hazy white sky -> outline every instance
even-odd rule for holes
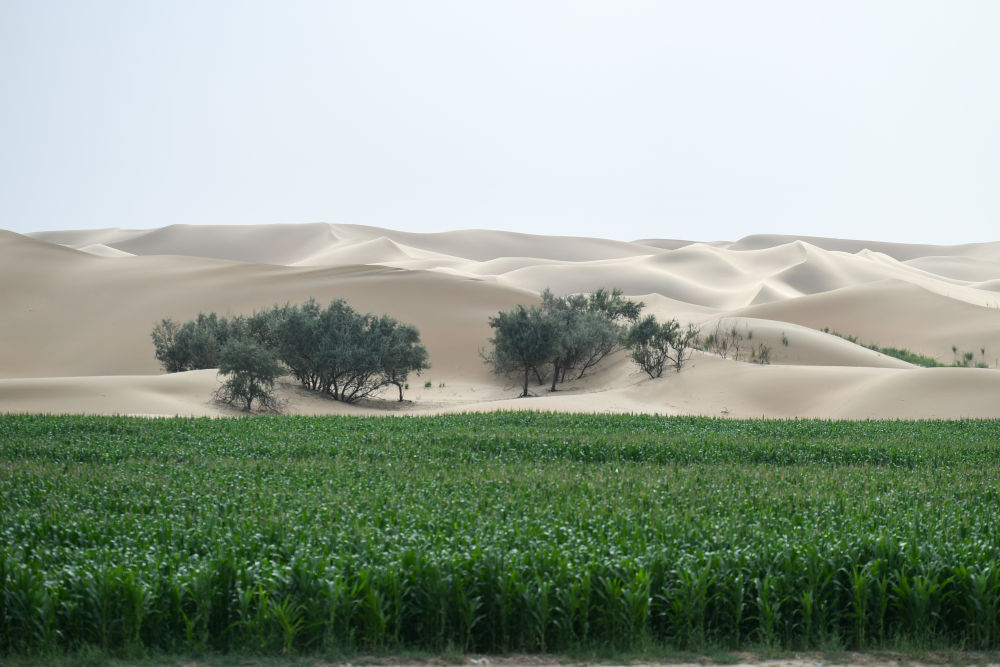
[[[478,228],[619,238],[735,239],[756,232],[948,243],[1000,239],[1000,1],[605,1],[308,1],[0,0],[0,227],[20,232],[69,228],[330,221],[421,231]]]

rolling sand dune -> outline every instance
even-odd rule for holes
[[[866,249],[884,254],[900,261],[905,261],[927,256],[955,256],[995,260],[1000,253],[1000,242],[947,246],[883,242],[827,238],[823,237],[775,235],[750,235],[726,247],[732,250],[750,250],[768,248],[797,241],[801,241],[829,251],[839,251],[854,254]]]
[[[911,284],[895,280],[887,280],[805,297],[741,309],[733,314],[794,323],[820,330],[827,328],[842,334],[854,336],[864,343],[904,348],[933,357],[944,364],[954,360],[953,345],[964,351],[987,350],[986,358],[993,366],[1000,355],[1000,309],[981,307],[948,298]]]
[[[351,407],[313,395],[283,381],[278,388],[288,412],[316,414],[414,414],[465,410],[530,409],[790,417],[1000,417],[1000,242],[949,247],[768,235],[749,236],[736,242],[649,239],[633,242],[475,230],[420,234],[361,226],[316,223],[260,226],[173,226],[152,230],[82,230],[21,235],[0,231],[0,411],[210,415],[237,413],[211,400],[218,383],[214,370],[162,375],[154,358],[149,332],[160,318],[189,319],[204,310],[232,316],[280,303],[345,298],[359,311],[385,312],[419,327],[433,367],[412,381],[404,404],[385,397]],[[589,376],[569,383],[553,394],[538,386],[532,399],[515,399],[514,382],[493,376],[478,357],[491,333],[487,317],[518,303],[533,303],[546,286],[561,294],[615,286],[646,303],[648,313],[698,323],[704,332],[734,326],[748,335],[744,357],[759,357],[760,344],[768,349],[769,366],[698,352],[684,371],[650,380],[620,352]],[[907,348],[950,364],[958,352],[970,352],[990,369],[922,369],[823,332],[825,327],[868,343]]]
[[[971,283],[979,283],[994,280],[1000,280],[1000,262],[964,257],[922,257],[905,262],[907,265],[920,269],[929,273]]]

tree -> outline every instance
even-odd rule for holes
[[[217,393],[219,399],[231,404],[237,402],[243,403],[246,411],[250,411],[255,400],[260,408],[273,409],[277,406],[273,391],[275,381],[284,371],[272,350],[251,339],[242,339],[234,338],[226,343],[221,349],[219,357],[219,372],[227,377]]]
[[[625,325],[636,320],[643,307],[642,302],[635,302],[622,297],[622,291],[616,288],[609,292],[602,288],[587,296],[579,295],[556,297],[548,288],[542,292],[542,309],[551,317],[558,332],[557,343],[552,360],[553,372],[551,390],[555,391],[557,383],[565,381],[567,373],[575,373],[578,380],[605,358],[620,348],[620,338]]]
[[[175,337],[181,325],[169,318],[165,318],[153,328],[151,334],[155,350],[155,358],[160,361],[163,368],[167,373],[179,372],[184,370],[185,360],[181,358],[175,345]]]
[[[280,356],[305,386],[328,394],[336,400],[354,402],[372,395],[388,385],[395,385],[399,392],[399,400],[403,400],[403,390],[410,372],[419,372],[429,367],[427,350],[420,342],[419,332],[414,326],[402,323],[389,316],[361,315],[343,300],[334,300],[322,311],[312,300],[300,308],[290,307],[280,329]]]
[[[370,348],[377,343],[376,338],[369,336],[372,316],[359,314],[341,298],[332,302],[319,315],[318,347],[316,356],[322,391],[329,394],[336,400],[353,402],[372,394],[381,387],[378,376],[379,369],[377,353]]]
[[[680,372],[683,366],[690,358],[693,348],[698,344],[699,330],[693,323],[689,323],[685,329],[678,329],[675,333],[671,346],[675,353],[667,359],[672,362],[676,371]]]
[[[286,365],[293,376],[306,388],[328,394],[336,400],[352,402],[368,396],[389,385],[398,387],[400,399],[409,373],[429,368],[427,349],[421,344],[418,329],[387,316],[361,315],[342,300],[334,300],[324,309],[311,298],[306,304],[277,306],[247,316],[238,315],[230,319],[202,313],[196,319],[179,325],[171,320],[163,320],[152,332],[157,357],[168,371],[223,367],[222,351],[235,342],[254,344],[254,363],[262,362],[262,350]],[[235,375],[225,391],[244,400],[261,385],[244,375]],[[243,355],[241,363],[249,364],[249,347],[232,347]],[[241,372],[247,372],[251,367],[244,365]]]
[[[564,381],[567,373],[579,370],[578,378],[616,347],[618,339],[618,331],[613,322],[601,313],[588,309],[587,298],[580,295],[556,297],[547,288],[542,294],[542,308],[556,330],[556,338],[551,360],[553,373],[550,390],[555,392],[557,383]]]
[[[249,316],[238,315],[229,320],[226,333],[228,338],[235,338],[252,339],[264,346],[276,350],[280,347],[281,339],[281,325],[288,317],[293,308],[289,303],[283,306],[275,305],[269,309],[255,312]],[[226,325],[224,318],[220,323]]]
[[[381,372],[384,384],[397,386],[399,394],[399,401],[403,401],[403,390],[410,372],[414,372],[418,375],[424,370],[430,368],[427,350],[420,342],[419,331],[412,325],[399,323],[391,317],[383,316],[378,323],[383,335],[378,339],[382,341],[381,360]]]
[[[229,322],[224,318],[220,318],[214,313],[199,313],[196,319],[179,325],[168,317],[155,326],[151,334],[156,352],[156,358],[161,361],[166,372],[177,372],[218,367],[220,350],[229,338]]]
[[[513,310],[500,312],[497,316],[489,318],[489,324],[494,330],[494,337],[489,340],[494,349],[484,355],[484,361],[493,367],[494,373],[500,375],[523,375],[523,390],[521,397],[528,397],[528,386],[530,375],[533,371],[537,373],[542,366],[550,362],[557,349],[558,330],[552,319],[538,306],[526,307],[518,304]]]
[[[587,307],[590,311],[600,313],[613,323],[620,324],[633,323],[637,321],[644,306],[644,302],[635,302],[623,297],[623,290],[614,287],[610,293],[602,287],[589,296]]]
[[[650,315],[630,327],[624,336],[624,344],[632,350],[631,359],[652,378],[661,377],[664,369],[669,363],[678,373],[689,358],[698,335],[698,329],[691,323],[683,330],[676,318],[662,323],[657,322],[654,316]]]
[[[315,300],[311,299],[302,305],[290,307],[278,324],[277,347],[279,357],[288,367],[295,378],[305,387],[314,391],[323,389],[318,355],[320,344],[320,308]]]
[[[670,347],[670,341],[675,329],[680,327],[673,319],[661,326],[656,320],[654,316],[650,315],[633,325],[624,336],[625,345],[631,349],[631,359],[653,379],[661,376],[666,362]]]

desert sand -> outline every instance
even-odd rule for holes
[[[345,298],[360,312],[387,313],[419,327],[433,367],[411,380],[405,403],[397,402],[391,392],[357,405],[347,405],[305,392],[289,381],[278,384],[285,412],[301,414],[412,414],[509,409],[794,418],[1000,418],[1000,243],[936,246],[758,234],[734,242],[645,239],[632,242],[474,230],[421,234],[361,226],[317,223],[259,226],[173,226],[151,230],[106,229],[41,232],[26,236],[0,230],[0,412],[226,416],[240,412],[211,400],[219,381],[214,370],[164,375],[153,355],[150,330],[164,316],[187,321],[202,311],[234,316],[280,303]],[[565,384],[555,393],[536,386],[533,397],[518,400],[514,381],[493,376],[478,355],[490,336],[488,317],[517,303],[534,303],[547,286],[557,293],[589,292],[600,287],[618,287],[646,304],[646,313],[698,324],[704,332],[735,327],[772,348],[769,366],[697,351],[683,371],[651,380],[620,352],[584,379]],[[901,347],[951,364],[958,349],[989,368],[920,368],[826,333],[825,329],[856,337],[862,343]]]

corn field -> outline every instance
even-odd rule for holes
[[[493,413],[425,418],[335,418],[157,419],[88,417],[0,416],[0,656],[97,647],[104,651],[307,653],[412,649],[478,652],[552,652],[583,647],[634,648],[653,643],[680,648],[768,646],[777,648],[918,646],[987,649],[1000,648],[1000,421],[921,422],[727,421],[695,418]]]

